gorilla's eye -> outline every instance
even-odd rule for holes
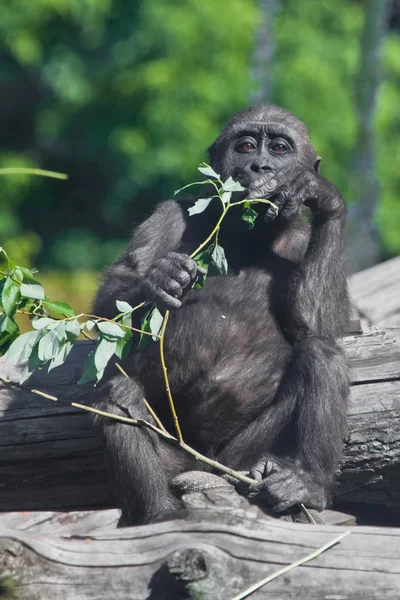
[[[239,152],[245,153],[250,152],[256,148],[255,144],[253,142],[247,141],[245,141],[240,143],[236,146],[236,150]]]
[[[272,141],[269,145],[269,149],[278,154],[284,154],[289,151],[289,147],[286,141],[282,140],[272,140]]]

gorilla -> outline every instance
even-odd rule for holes
[[[171,309],[165,340],[165,355],[172,392],[185,442],[200,452],[232,468],[249,472],[256,482],[249,486],[249,495],[280,514],[300,503],[322,511],[329,501],[340,456],[345,428],[349,381],[346,360],[336,342],[348,325],[349,307],[344,250],[345,204],[339,191],[318,173],[320,159],[311,144],[305,124],[289,112],[275,105],[261,105],[235,114],[209,149],[210,164],[224,181],[230,176],[246,189],[237,198],[269,198],[279,209],[278,216],[270,205],[261,203],[251,205],[259,215],[252,230],[240,217],[243,206],[231,207],[223,223],[218,237],[230,264],[227,275],[208,278],[201,290],[193,287],[200,272],[190,254],[207,238],[221,213],[221,204],[214,200],[203,213],[189,216],[188,209],[195,201],[164,201],[134,232],[126,251],[106,270],[93,307],[94,314],[109,318],[116,316],[116,300],[125,300],[133,306],[148,300],[162,310]],[[105,441],[109,467],[122,513],[120,525],[135,525],[172,519],[182,515],[183,504],[172,482],[179,474],[208,468],[151,431],[96,416],[96,424],[101,427]],[[130,379],[114,373],[95,391],[95,406],[103,410],[149,420],[143,399],[149,402],[167,429],[174,434],[159,357],[159,344],[151,341],[146,347],[133,350],[123,365]]]

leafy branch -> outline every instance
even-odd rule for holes
[[[258,214],[252,207],[253,204],[262,203],[272,206],[278,215],[278,207],[271,201],[267,199],[255,199],[247,198],[232,203],[232,196],[234,192],[244,192],[245,188],[231,177],[222,182],[220,175],[216,173],[212,167],[203,162],[197,170],[210,178],[202,182],[195,182],[184,187],[176,191],[175,195],[193,185],[206,184],[211,184],[217,193],[207,198],[196,200],[194,206],[188,209],[189,215],[191,216],[202,213],[209,205],[213,199],[219,200],[222,206],[222,212],[217,222],[209,235],[192,253],[190,257],[207,270],[210,264],[216,268],[219,274],[226,275],[228,270],[228,265],[223,248],[218,243],[218,236],[222,223],[231,207],[242,205],[243,209],[241,219],[248,223],[250,230],[254,227]]]
[[[143,306],[144,302],[133,308],[127,302],[117,301],[118,314],[113,320],[86,313],[75,315],[71,306],[65,302],[54,301],[47,297],[40,282],[35,276],[36,272],[17,265],[11,260],[4,249],[0,247],[0,253],[7,262],[8,270],[2,270],[3,277],[0,281],[0,303],[4,309],[0,316],[0,354],[6,354],[6,361],[15,365],[27,361],[21,375],[21,383],[27,380],[34,370],[48,365],[49,371],[64,363],[74,344],[81,334],[91,337],[90,333],[95,327],[98,334],[95,347],[87,359],[80,382],[99,381],[108,362],[114,354],[121,359],[125,358],[129,353],[134,333],[159,339],[159,334],[144,331],[132,326],[132,313]],[[29,315],[34,330],[20,335],[17,314]]]

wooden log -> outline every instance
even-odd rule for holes
[[[78,410],[46,400],[23,389],[10,388],[0,382],[0,510],[76,510],[101,508],[114,506],[112,491],[107,484],[102,443],[98,434],[90,425],[87,415]],[[349,410],[349,428],[341,474],[334,498],[340,502],[373,503],[396,507],[400,502],[400,330],[381,331],[369,328],[363,335],[348,336],[342,342],[349,359],[353,382]],[[43,371],[33,374],[28,387],[39,389],[64,399],[77,399],[78,387],[74,383],[79,379],[84,359],[91,347],[90,342],[81,342],[71,354],[65,365],[47,374]],[[0,375],[15,381],[19,379],[19,370],[0,360]],[[79,387],[79,401],[84,402],[90,391],[90,386]]]
[[[366,319],[373,324],[382,327],[400,327],[400,256],[374,266],[352,275],[349,280],[349,285],[352,303],[357,310],[359,315]]]
[[[228,600],[282,567],[294,563],[331,541],[348,528],[319,525],[304,525],[266,519],[257,508],[238,496],[208,492],[191,494],[184,498],[190,514],[188,519],[132,528],[110,529],[115,515],[104,515],[105,529],[98,528],[102,517],[90,515],[88,527],[78,518],[74,521],[69,514],[43,517],[25,515],[9,529],[5,520],[10,516],[0,517],[0,573],[15,577],[21,600],[97,600],[101,598],[149,600]],[[359,597],[365,600],[398,600],[400,587],[400,530],[357,527],[341,542],[305,565],[291,570],[251,595],[251,599],[286,600],[354,600]]]

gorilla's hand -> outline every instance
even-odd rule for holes
[[[249,486],[249,496],[254,498],[258,497],[263,499],[272,506],[273,510],[277,512],[283,512],[295,505],[303,503],[308,507],[322,510],[326,507],[327,499],[323,485],[318,485],[317,481],[313,478],[311,474],[305,471],[291,460],[278,458],[271,456],[266,456],[257,463],[251,470],[251,476],[259,481]]]
[[[298,211],[299,207],[304,204],[309,207],[314,214],[319,216],[326,220],[331,219],[344,218],[346,210],[344,201],[340,193],[331,183],[321,176],[315,171],[301,164],[288,173],[281,177],[281,182],[278,183],[278,192],[271,199],[278,208],[280,214],[284,220],[289,220],[293,218]],[[273,218],[275,213],[272,207],[269,207],[266,214],[266,218]]]
[[[142,291],[145,299],[154,302],[158,308],[164,309],[179,308],[182,303],[179,299],[183,296],[184,292],[190,289],[198,276],[205,273],[203,269],[197,266],[196,262],[187,255],[173,252],[168,252],[165,257],[156,261],[149,270],[147,277],[142,285]]]

